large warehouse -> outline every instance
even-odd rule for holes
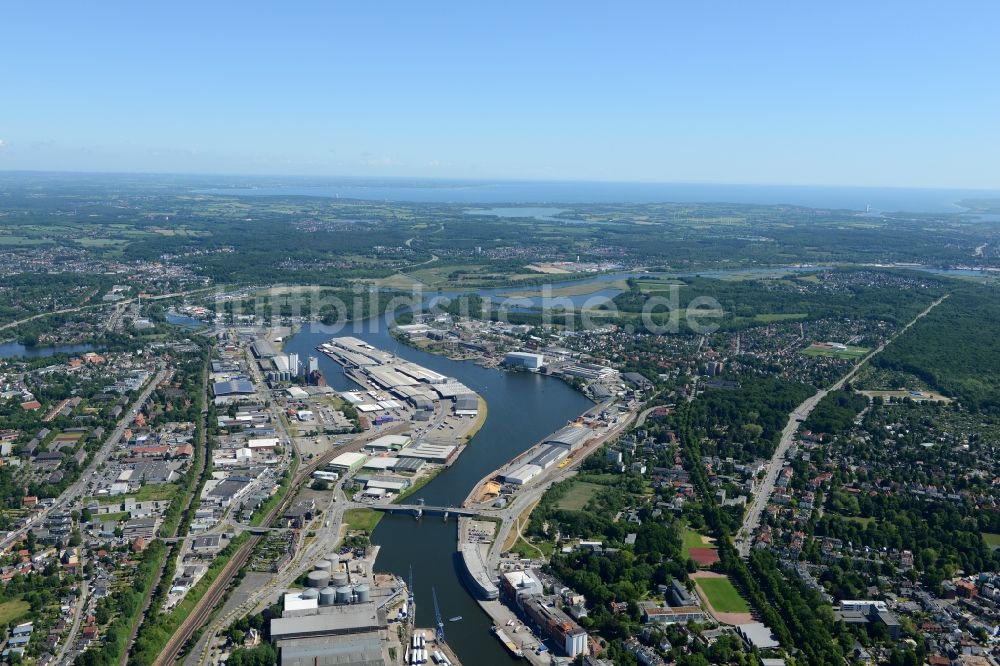
[[[545,359],[544,355],[535,353],[523,352],[510,352],[505,355],[504,362],[507,366],[525,368],[531,370],[535,370],[539,369],[544,365]]]
[[[372,451],[398,451],[410,445],[412,441],[410,435],[385,435],[366,444],[365,447]]]
[[[524,485],[541,473],[543,469],[537,465],[528,463],[506,474],[504,477],[505,482],[517,485]]]
[[[583,426],[575,426],[571,425],[563,428],[546,439],[543,443],[564,447],[571,451],[576,451],[593,435],[593,431]]]
[[[327,466],[329,470],[344,473],[353,472],[359,469],[369,459],[365,454],[353,452],[346,452],[333,459]]]

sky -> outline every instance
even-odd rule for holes
[[[99,2],[7,3],[0,30],[0,170],[43,170],[445,178],[1000,188],[1000,3],[991,1],[687,2],[447,2],[189,2]]]

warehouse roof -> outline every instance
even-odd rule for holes
[[[347,606],[337,606],[329,607],[319,614],[277,618],[271,620],[270,632],[273,640],[316,637],[360,633],[377,630],[380,620],[374,604],[369,602]]]
[[[255,393],[254,387],[250,381],[246,379],[235,379],[227,381],[215,382],[213,385],[213,392],[215,396],[220,396],[238,394],[251,394]]]
[[[587,428],[579,426],[567,426],[545,439],[545,443],[549,443],[567,446],[574,448],[581,445],[585,441],[594,433]]]
[[[285,666],[313,666],[317,664],[324,666],[384,666],[381,643],[377,633],[370,632],[350,637],[322,637],[285,641],[281,645],[281,656],[280,665]]]

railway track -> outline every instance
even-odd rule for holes
[[[153,666],[163,666],[174,663],[181,654],[185,646],[198,630],[209,621],[217,605],[221,601],[237,573],[246,563],[255,547],[259,544],[264,536],[252,534],[250,538],[232,557],[195,606],[191,613],[174,633],[156,660]],[[333,459],[335,452],[328,452],[298,469],[283,500],[270,511],[261,523],[261,527],[270,527],[277,517],[282,514],[296,494],[297,487],[309,478],[316,469]]]

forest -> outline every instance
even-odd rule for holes
[[[948,298],[872,361],[875,366],[915,375],[946,395],[957,397],[971,409],[1000,413],[1000,356],[997,352],[997,333],[1000,329],[1000,289],[994,286],[969,286],[954,290]]]

